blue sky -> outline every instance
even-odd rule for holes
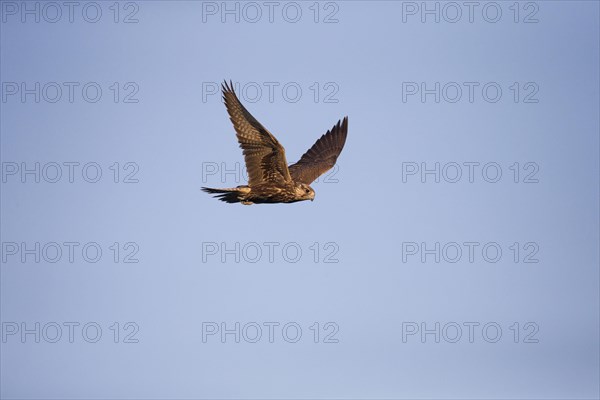
[[[424,12],[422,2],[278,2],[272,7],[263,3],[139,1],[114,6],[113,2],[81,3],[71,10],[34,3],[3,2],[0,33],[2,204],[1,318],[2,322],[1,396],[16,398],[597,398],[599,365],[598,177],[599,87],[598,2],[480,2],[471,10],[460,3],[426,3],[438,16]],[[288,162],[294,162],[339,119],[349,115],[349,137],[334,172],[315,182],[316,201],[282,205],[229,206],[200,191],[200,186],[225,187],[243,184],[242,157],[232,126],[215,87],[224,79],[233,80],[247,109],[285,145]]]

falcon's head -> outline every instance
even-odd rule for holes
[[[296,193],[296,198],[299,200],[314,200],[315,194],[314,190],[308,185],[303,183],[297,182],[296,185],[295,189]]]

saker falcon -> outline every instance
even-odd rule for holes
[[[315,192],[309,185],[319,176],[333,167],[344,146],[347,137],[348,121],[347,116],[318,139],[310,149],[302,156],[298,162],[288,167],[284,149],[274,136],[255,119],[240,102],[233,89],[233,84],[225,82],[222,87],[224,101],[235,130],[240,147],[242,148],[249,179],[248,184],[231,188],[216,189],[203,187],[203,191],[216,195],[219,200],[229,203],[241,203],[247,205],[258,203],[289,203],[307,200],[314,200]]]

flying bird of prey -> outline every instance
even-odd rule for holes
[[[219,200],[229,203],[241,203],[247,205],[257,203],[289,203],[306,200],[314,200],[315,192],[309,185],[319,176],[333,167],[344,146],[346,140],[348,124],[347,116],[318,139],[310,149],[302,156],[298,162],[288,167],[284,149],[274,136],[255,119],[240,102],[233,89],[233,84],[225,82],[222,86],[223,98],[228,112],[235,129],[240,147],[242,148],[249,179],[248,185],[244,185],[233,188],[216,189],[203,187],[203,191],[216,195]]]

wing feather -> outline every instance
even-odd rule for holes
[[[347,137],[348,119],[346,116],[343,121],[339,121],[333,128],[319,138],[311,148],[302,156],[298,162],[290,166],[289,170],[293,180],[309,184],[334,166],[344,146]]]
[[[225,82],[222,87],[224,101],[231,120],[234,126],[239,144],[242,149],[249,178],[248,186],[255,186],[264,183],[282,183],[291,182],[291,177],[287,165],[284,149],[274,136],[253,117],[240,102],[233,89],[233,84]]]

